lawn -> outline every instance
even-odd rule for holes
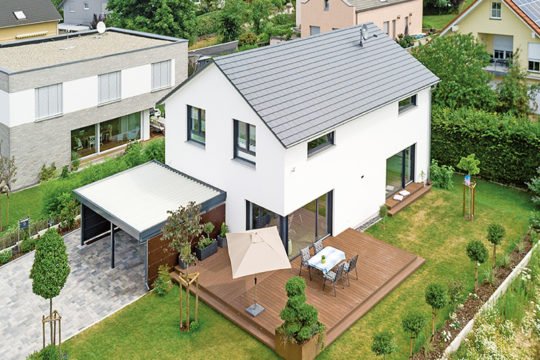
[[[18,220],[27,216],[35,220],[42,218],[42,199],[43,195],[41,186],[35,186],[30,188],[13,193],[10,195],[9,208],[9,224],[16,224]],[[2,223],[5,229],[7,222],[6,215],[6,208],[7,200],[5,195],[3,195],[0,200],[2,216]]]
[[[439,14],[426,14],[426,11],[424,9],[424,15],[422,19],[422,24],[423,22],[422,28],[432,28],[438,31],[442,30],[446,25],[458,15],[457,13],[443,14],[437,15]],[[460,7],[459,14],[474,1],[472,0],[465,0]]]
[[[323,352],[320,359],[350,358],[375,359],[370,350],[371,338],[376,331],[387,329],[395,333],[399,351],[392,359],[403,359],[407,350],[407,340],[401,329],[401,318],[406,310],[418,308],[428,316],[430,311],[424,300],[424,288],[429,283],[435,281],[445,284],[453,280],[462,280],[468,290],[473,288],[473,265],[465,254],[465,244],[472,239],[484,239],[487,225],[492,222],[499,222],[506,227],[507,236],[499,252],[508,251],[526,232],[528,215],[532,208],[527,193],[498,185],[480,181],[477,188],[477,213],[475,222],[465,222],[461,215],[462,188],[460,184],[461,178],[455,177],[455,190],[449,191],[434,189],[423,198],[393,218],[388,219],[384,228],[380,222],[367,232],[374,236],[425,258],[426,262],[423,266]],[[133,359],[154,358],[179,358],[202,359],[235,357],[233,358],[260,359],[275,358],[273,352],[204,304],[201,308],[201,328],[192,335],[179,334],[176,327],[178,322],[177,292],[173,292],[162,300],[151,294],[65,343],[65,347],[73,359],[127,358]],[[487,263],[482,270],[489,267]]]

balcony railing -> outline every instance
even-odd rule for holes
[[[503,76],[507,74],[509,66],[509,60],[507,59],[492,59],[489,65],[483,69],[485,70],[494,74],[494,75],[498,75]]]

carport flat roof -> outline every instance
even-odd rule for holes
[[[202,211],[206,211],[225,201],[226,193],[218,189],[180,172],[166,165],[153,161],[138,166],[74,190],[74,194],[80,202],[120,228],[141,241],[145,241],[159,233],[168,216],[167,211],[175,210],[191,201],[201,205]]]

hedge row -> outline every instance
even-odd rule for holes
[[[451,110],[434,106],[432,112],[432,158],[437,160],[441,164],[455,167],[462,156],[474,153],[481,162],[480,167],[480,177],[500,183],[525,187],[525,183],[535,176],[536,170],[540,165],[540,123],[534,123],[524,119],[518,119],[511,116],[466,109]]]

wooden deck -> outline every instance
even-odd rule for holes
[[[386,200],[386,205],[388,209],[388,215],[392,216],[405,208],[423,196],[431,190],[431,185],[425,185],[421,183],[411,183],[404,188],[411,193],[401,201],[395,200],[391,197]]]
[[[359,280],[352,274],[349,287],[342,288],[341,283],[336,287],[337,297],[333,296],[332,287],[327,285],[324,293],[322,289],[322,277],[316,270],[312,270],[313,280],[309,280],[307,269],[301,272],[307,283],[307,301],[318,309],[320,321],[326,325],[327,331],[325,342],[327,346],[332,342],[424,263],[424,259],[390,245],[358,231],[349,229],[335,237],[329,237],[324,242],[325,246],[333,246],[345,251],[347,258],[359,254],[358,270]],[[279,314],[287,300],[284,287],[287,280],[298,273],[300,258],[295,258],[292,262],[292,269],[275,271],[258,275],[258,302],[267,309],[257,317],[253,318],[244,309],[251,304],[253,299],[253,277],[249,277],[233,280],[231,275],[230,260],[226,249],[219,249],[218,253],[202,262],[189,271],[200,271],[200,295],[202,300],[273,349],[274,345],[274,329],[282,323]],[[175,279],[178,273],[174,272],[170,275]]]

